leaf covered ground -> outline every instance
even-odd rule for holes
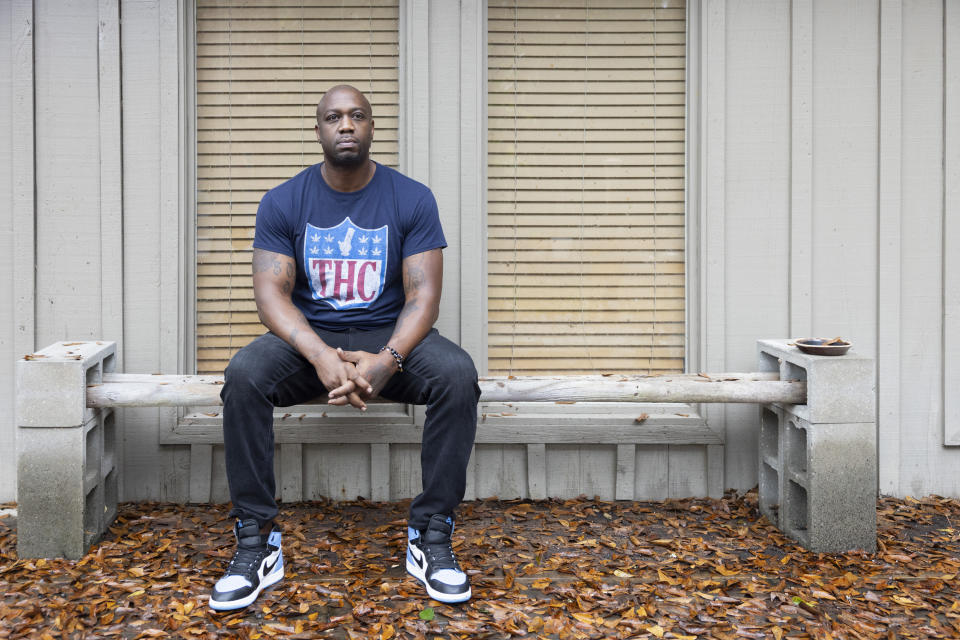
[[[463,503],[453,544],[472,578],[474,598],[463,606],[431,602],[403,569],[406,503],[320,502],[282,506],[286,578],[245,611],[217,614],[206,607],[206,595],[233,552],[231,526],[225,505],[123,504],[109,535],[79,561],[16,559],[16,517],[0,517],[0,638],[428,638],[775,638],[960,638],[960,501],[935,497],[878,501],[878,552],[808,553],[778,532],[757,512],[755,492],[742,496],[731,493],[721,500],[694,499],[661,503],[611,502],[584,499],[531,502],[488,500]]]

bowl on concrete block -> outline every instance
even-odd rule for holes
[[[833,339],[813,338],[796,339],[795,343],[798,348],[805,353],[816,355],[834,356],[843,355],[852,347],[851,343],[838,337]]]

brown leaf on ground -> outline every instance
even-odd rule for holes
[[[473,584],[473,600],[460,606],[433,602],[404,570],[406,503],[326,502],[283,504],[280,520],[283,530],[286,577],[244,611],[216,613],[207,608],[207,595],[233,553],[231,526],[225,505],[124,504],[108,535],[78,562],[16,558],[16,516],[0,517],[0,638],[240,638],[250,640],[277,638],[532,638],[582,640],[614,638],[836,638],[960,638],[960,527],[960,501],[933,496],[878,502],[878,553],[810,554],[758,515],[755,492],[742,496],[731,493],[720,500],[692,499],[651,502],[486,500],[466,502],[460,507],[453,545]]]

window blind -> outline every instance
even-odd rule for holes
[[[398,0],[366,0],[350,4],[335,0],[198,0],[196,9],[197,175],[197,369],[200,374],[222,372],[233,353],[266,330],[259,322],[253,300],[251,262],[255,217],[259,200],[266,191],[323,158],[314,133],[316,102],[330,86],[350,83],[365,92],[373,107],[376,129],[371,155],[386,166],[398,166]]]
[[[685,2],[676,0],[490,0],[488,17],[488,368],[491,375],[682,372],[684,352],[684,214]]]

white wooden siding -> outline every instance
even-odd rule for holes
[[[98,8],[95,2],[54,2],[37,0],[34,5],[35,139],[36,164],[36,339],[39,345],[69,339],[96,339],[103,335],[101,304],[103,256],[100,233],[100,155],[98,79]]]
[[[691,371],[753,369],[756,337],[842,335],[878,361],[880,487],[883,493],[960,495],[960,447],[960,416],[957,398],[960,317],[957,251],[960,190],[960,8],[938,0],[879,0],[840,3],[814,0],[703,0],[691,22],[691,111],[689,227]],[[118,340],[127,371],[175,373],[189,368],[190,234],[187,159],[193,156],[182,126],[191,116],[182,88],[189,7],[159,0],[121,0],[122,29],[110,0],[17,0],[0,5],[0,64],[12,71],[0,80],[0,177],[7,216],[0,230],[2,265],[0,320],[0,501],[16,497],[11,358],[59,338],[104,337]],[[434,185],[451,241],[441,329],[483,361],[482,236],[483,93],[483,3],[410,0],[401,17],[421,40],[405,42],[407,128],[430,145],[407,150],[405,170]],[[655,498],[707,492],[718,469],[719,444],[549,444],[478,444],[471,465],[467,496],[573,494],[617,496],[632,470],[635,496]],[[160,444],[176,424],[173,411],[124,411],[124,500],[184,500],[208,491],[211,500],[226,499],[220,445]],[[347,497],[389,487],[390,498],[409,496],[419,489],[418,445],[394,444],[387,449],[347,443],[305,445],[277,455],[280,493]],[[704,407],[711,431],[725,436],[726,475],[717,485],[742,488],[755,485],[756,408]],[[122,118],[122,251],[117,251],[116,221],[116,112]],[[111,46],[119,27],[120,66]],[[118,293],[116,265],[122,256],[122,289]]]
[[[723,336],[716,348],[723,356],[709,366],[722,368],[734,363],[752,370],[756,367],[755,340],[762,335],[787,335],[790,305],[790,155],[791,74],[786,71],[790,66],[791,19],[788,2],[760,3],[735,2],[730,4],[726,13],[725,117],[717,125],[725,128],[723,183],[724,213],[722,227],[709,232],[724,235],[723,262],[723,315],[711,321],[723,323]],[[753,486],[757,463],[757,407],[740,405],[712,409],[725,414],[727,486]]]
[[[919,496],[936,477],[952,495],[960,488],[960,450],[942,448],[943,428],[943,266],[942,233],[944,216],[943,151],[944,130],[943,109],[943,3],[909,1],[903,3],[902,103],[901,207],[901,356],[899,457],[889,460],[899,465],[899,492]],[[881,472],[881,489],[887,484]],[[942,37],[929,37],[934,30]]]
[[[185,313],[177,276],[186,263],[180,252],[190,250],[181,221],[181,190],[180,107],[178,3],[134,0],[125,0],[119,5],[124,25],[121,32],[123,104],[124,236],[124,284],[125,327],[121,347],[127,371],[175,372],[181,364],[179,341]],[[175,412],[163,409],[124,411],[119,418],[125,434],[123,450],[125,458],[123,496],[150,496],[154,499],[183,500],[189,495],[189,447],[160,447],[157,441],[158,425],[175,420]]]
[[[960,385],[960,256],[952,249],[960,245],[960,160],[960,6],[955,2],[949,2],[945,4],[944,31],[944,128],[944,278],[944,387],[945,391],[944,432],[944,442],[951,445],[960,445],[960,395],[954,392]]]
[[[13,274],[16,269],[16,236],[14,223],[17,212],[15,205],[14,171],[17,161],[23,157],[13,148],[17,139],[16,118],[23,116],[14,107],[15,86],[21,78],[24,71],[33,72],[17,66],[16,47],[28,46],[32,51],[32,38],[24,33],[30,30],[30,22],[24,23],[22,14],[18,16],[15,3],[4,3],[0,8],[0,69],[5,70],[0,76],[0,105],[10,105],[8,109],[0,109],[0,186],[0,209],[12,212],[0,225],[0,273]],[[8,488],[16,484],[16,467],[12,453],[15,449],[15,431],[9,427],[13,422],[14,360],[18,345],[14,344],[16,319],[15,280],[11,277],[5,277],[0,280],[0,353],[0,453],[0,495],[11,492]]]
[[[878,284],[878,305],[877,386],[878,460],[898,460],[899,454],[900,415],[901,409],[900,395],[901,275],[902,247],[901,243],[902,203],[901,175],[902,134],[902,0],[883,0],[880,9],[879,137],[878,196]],[[887,464],[880,473],[878,489],[882,492],[893,492],[899,485],[899,464]]]
[[[956,403],[958,339],[956,277],[956,188],[958,63],[948,54],[960,44],[956,4],[929,0],[848,2],[720,0],[703,3],[704,51],[712,51],[703,63],[700,140],[703,163],[700,242],[702,257],[701,332],[706,338],[699,366],[749,367],[755,357],[750,345],[757,334],[845,336],[859,352],[878,357],[880,491],[900,495],[960,493],[960,450],[946,445],[960,444],[960,403]],[[712,426],[725,425],[727,486],[750,487],[756,482],[755,444],[757,417],[754,408],[724,408],[723,422],[708,410]],[[724,78],[719,88],[710,72],[711,65]],[[711,50],[717,40],[726,42],[719,52]]]

